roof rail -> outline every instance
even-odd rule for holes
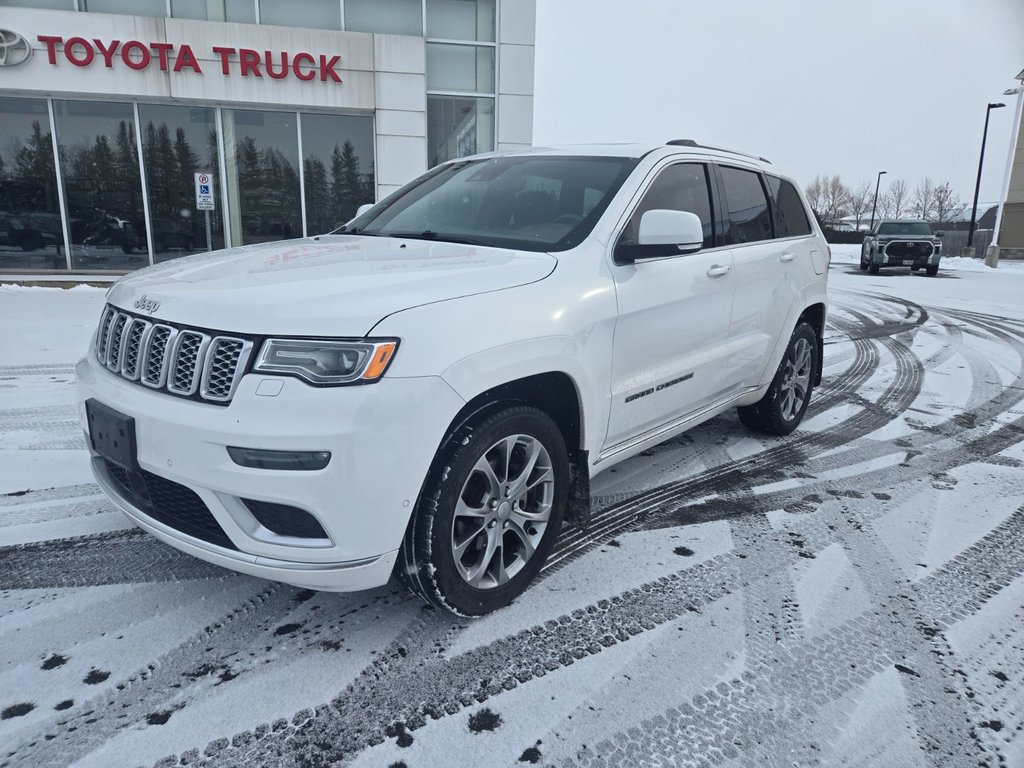
[[[674,146],[682,146],[706,149],[721,152],[752,158],[771,165],[771,161],[763,157],[728,149],[701,144],[692,139],[675,139],[666,142],[667,145]]]

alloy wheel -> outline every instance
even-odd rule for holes
[[[518,433],[499,440],[479,457],[463,486],[452,520],[451,547],[458,573],[469,586],[483,590],[502,586],[515,576],[532,558],[548,524],[555,496],[554,472],[548,451],[537,438]]]
[[[792,421],[798,414],[807,396],[810,386],[812,360],[811,345],[806,339],[800,338],[794,343],[791,353],[787,356],[780,394],[780,407],[782,418],[786,421]]]

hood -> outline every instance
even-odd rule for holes
[[[220,331],[265,335],[365,336],[385,316],[411,307],[524,285],[545,278],[553,272],[558,260],[548,254],[399,238],[325,235],[313,238],[263,244],[180,258],[132,273],[116,283],[107,299],[121,309],[171,322]]]

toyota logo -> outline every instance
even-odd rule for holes
[[[8,30],[0,29],[0,67],[8,67],[22,64],[30,58],[32,49],[27,39],[15,32]]]

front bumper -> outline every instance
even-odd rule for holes
[[[366,386],[315,388],[293,378],[250,374],[243,377],[229,406],[222,406],[181,399],[128,382],[100,365],[90,353],[77,365],[80,419],[88,436],[84,402],[91,398],[135,419],[138,469],[185,487],[198,497],[233,546],[220,546],[186,533],[151,516],[107,471],[105,462],[94,453],[93,468],[98,484],[135,523],[176,548],[230,569],[299,586],[330,591],[351,591],[379,586],[389,579],[403,535],[431,462],[449,424],[465,402],[439,377],[391,378]],[[228,457],[227,446],[286,451],[331,451],[332,459],[325,469],[301,471],[257,469],[237,465]],[[308,539],[275,534],[258,522],[242,499],[294,506],[314,516],[323,528],[327,538]],[[269,379],[282,386],[276,396],[256,395],[260,383]]]
[[[872,262],[879,266],[899,266],[922,267],[939,264],[941,257],[940,246],[924,241],[913,241],[905,242],[893,241],[882,244],[876,251]]]

